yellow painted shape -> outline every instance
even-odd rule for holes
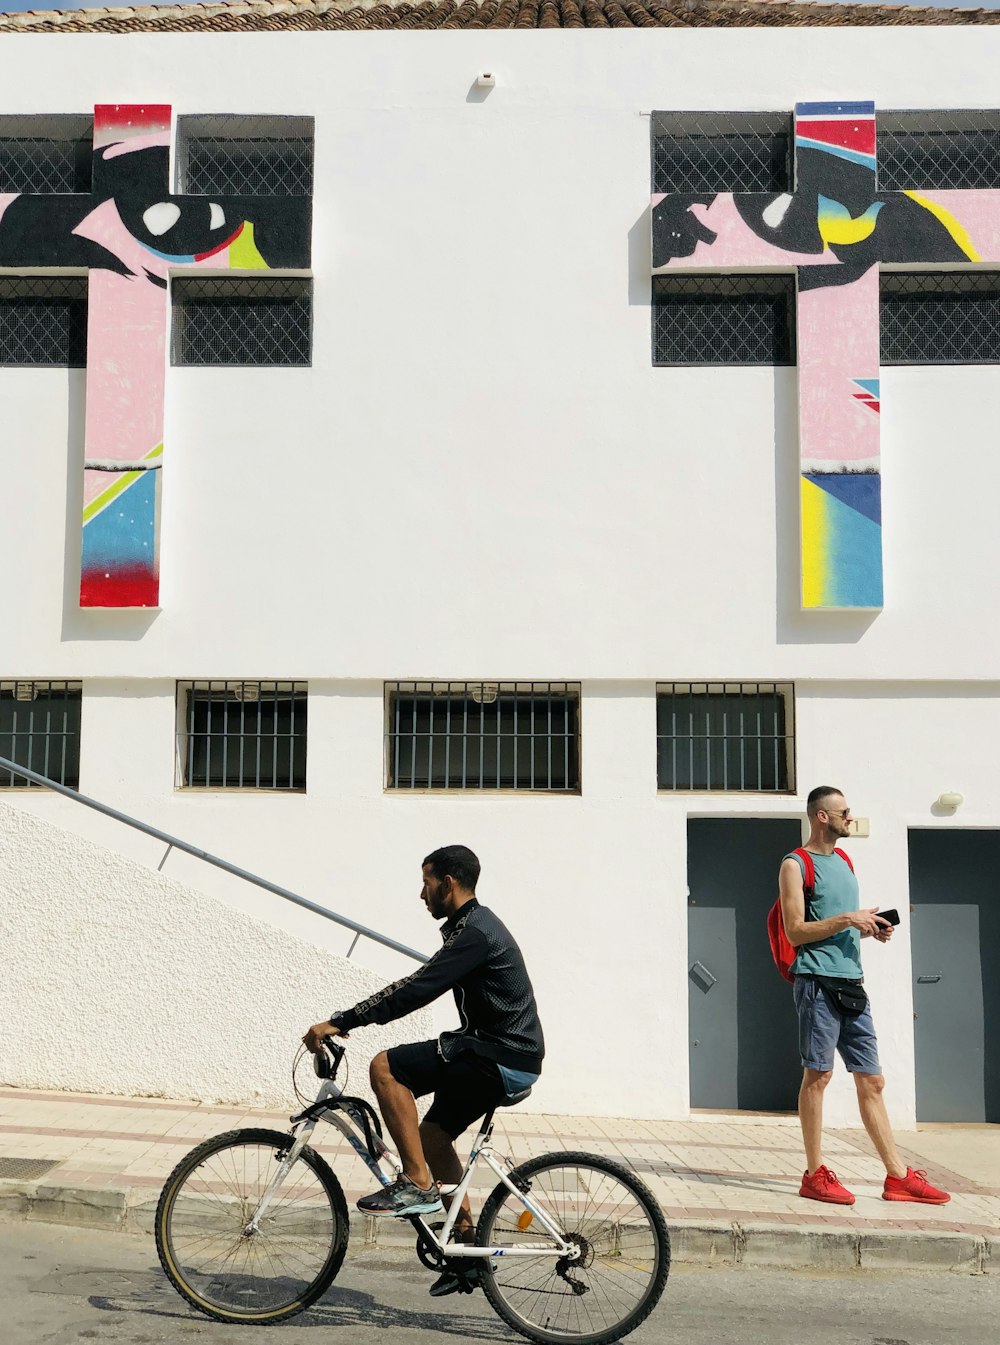
[[[82,519],[83,525],[88,522],[123,493],[142,473],[134,471],[125,473],[84,508]],[[163,452],[163,444],[161,443],[145,455],[144,461],[148,461],[161,456]]]
[[[815,608],[824,606],[827,559],[828,524],[825,492],[802,476],[801,481],[801,552],[802,574],[802,604],[804,608]]]
[[[820,195],[818,203],[818,226],[824,245],[848,245],[860,242],[868,238],[874,230],[878,214],[882,207],[883,202],[874,202],[860,217],[853,218],[847,208],[840,203]]]
[[[983,260],[974,247],[967,231],[951,212],[914,191],[905,191],[904,194],[934,215],[947,230],[954,241],[970,261],[979,262]]]
[[[230,266],[234,269],[269,269],[268,265],[256,247],[254,235],[254,226],[250,221],[246,221],[239,235],[229,246],[229,258]]]

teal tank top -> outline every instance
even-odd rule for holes
[[[861,980],[863,974],[860,956],[860,930],[850,928],[826,939],[800,946],[791,968],[792,974],[817,975]],[[836,854],[824,855],[810,852],[815,869],[815,891],[813,900],[806,911],[807,919],[821,920],[859,908],[859,887],[857,879],[849,865]],[[804,866],[800,856],[789,854],[784,858],[794,858],[805,876]]]

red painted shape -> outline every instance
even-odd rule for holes
[[[171,105],[96,104],[94,111],[94,123],[95,131],[108,130],[142,132],[162,131],[169,128],[171,123]]]
[[[139,567],[131,567],[116,572],[92,571],[86,572],[81,576],[80,597],[80,606],[106,608],[159,607],[158,576],[147,569]]]
[[[864,405],[876,413],[880,413],[880,403],[876,400],[866,393],[857,393],[851,395]]]
[[[242,222],[232,235],[214,248],[199,254],[194,254],[195,261],[202,261],[222,251],[233,243],[242,233],[245,226]]]
[[[875,154],[875,123],[873,118],[859,118],[841,121],[801,120],[796,123],[796,136],[827,143],[870,155]]]

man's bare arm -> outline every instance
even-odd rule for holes
[[[779,876],[779,894],[785,933],[792,946],[797,947],[831,937],[853,927],[861,931],[862,936],[878,934],[885,923],[876,918],[877,907],[848,912],[822,920],[810,921],[806,919],[803,876],[799,863],[793,858],[788,858],[782,864]]]

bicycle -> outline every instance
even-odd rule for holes
[[[495,1312],[513,1329],[539,1345],[608,1345],[632,1331],[652,1313],[667,1283],[671,1247],[663,1213],[646,1185],[618,1161],[580,1152],[549,1153],[515,1167],[491,1147],[494,1111],[484,1116],[459,1184],[441,1190],[454,1198],[442,1226],[430,1227],[423,1216],[411,1216],[419,1261],[431,1271],[479,1267],[478,1283]],[[344,1263],[350,1222],[341,1184],[325,1159],[307,1143],[320,1119],[338,1128],[380,1183],[387,1184],[401,1173],[401,1164],[385,1143],[379,1116],[367,1101],[346,1095],[336,1079],[347,1048],[329,1036],[313,1066],[322,1081],[315,1100],[291,1119],[291,1132],[253,1128],[228,1131],[195,1147],[174,1169],[162,1190],[155,1217],[156,1246],[164,1273],[188,1303],[211,1318],[228,1323],[262,1324],[283,1321],[307,1309],[327,1291]],[[480,1160],[500,1179],[482,1208],[472,1245],[451,1241],[456,1216]],[[505,1098],[501,1105],[516,1105],[531,1089]]]

